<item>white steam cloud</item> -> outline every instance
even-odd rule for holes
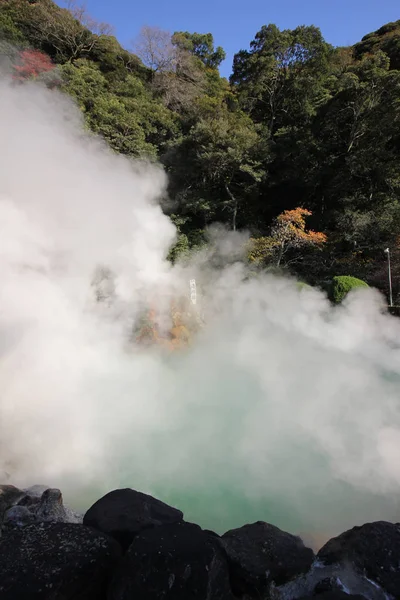
[[[158,204],[167,183],[160,167],[131,162],[108,151],[101,142],[84,134],[79,112],[65,96],[33,85],[12,85],[3,80],[0,91],[0,474],[19,486],[42,482],[61,487],[70,500],[86,504],[116,486],[129,486],[156,494],[184,509],[187,516],[219,531],[261,518],[288,529],[329,535],[356,523],[375,518],[398,519],[396,498],[400,490],[400,323],[382,312],[380,295],[363,289],[334,310],[321,292],[297,288],[293,281],[270,277],[246,278],[245,267],[231,259],[240,239],[218,232],[217,261],[201,256],[190,266],[172,268],[165,258],[176,232]],[[201,283],[207,324],[187,351],[171,354],[140,348],[131,341],[132,330],[144,306],[155,303],[167,320],[169,298],[189,291],[189,279],[194,276]],[[95,303],[91,283],[103,265],[114,274],[111,303]]]

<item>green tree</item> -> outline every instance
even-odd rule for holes
[[[112,90],[109,83],[96,64],[81,58],[73,64],[67,64],[63,66],[63,72],[65,83],[65,90],[77,100],[86,117],[87,126],[94,132],[102,136],[115,151],[135,157],[150,157],[155,158],[157,154],[157,144],[162,145],[167,137],[172,135],[175,124],[171,115],[164,107],[152,99],[141,81],[132,75],[128,75],[125,81]]]
[[[121,47],[115,36],[103,35],[98,39],[96,44],[89,53],[88,58],[99,66],[100,71],[106,76],[109,81],[114,82],[124,81],[129,74],[135,74],[145,82],[148,78],[148,74],[147,70],[141,62],[139,57]]]
[[[9,6],[4,5],[0,5],[0,38],[2,42],[5,41],[15,44],[19,46],[23,45],[27,45],[27,41],[23,33],[17,23],[15,17],[15,12],[11,11]]]
[[[321,165],[314,181],[316,200],[321,199],[327,216],[330,222],[346,229],[346,237],[353,242],[371,242],[370,234],[374,235],[376,243],[382,242],[398,214],[398,202],[400,191],[400,169],[398,158],[400,143],[400,116],[399,112],[400,76],[399,71],[389,71],[388,58],[381,52],[371,56],[348,68],[336,82],[336,92],[332,98],[319,112],[314,124],[315,146],[318,150]]]
[[[252,121],[242,112],[230,112],[225,104],[217,99],[205,98],[198,109],[199,118],[181,142],[174,147],[164,159],[167,166],[173,174],[173,182],[180,190],[182,210],[196,215],[204,225],[215,219],[224,222],[228,222],[234,231],[238,225],[239,215],[243,215],[245,202],[265,175],[257,158],[257,148],[260,141]]]
[[[237,89],[241,104],[257,123],[262,123],[272,137],[281,127],[297,123],[313,115],[316,107],[326,99],[327,91],[323,85],[332,49],[323,39],[319,29],[313,26],[308,27],[302,26],[292,30],[281,30],[275,25],[270,24],[261,28],[250,45],[250,51],[241,50],[234,58],[231,82]]]
[[[175,32],[172,38],[172,43],[178,48],[191,54],[199,59],[205,66],[213,69],[217,69],[226,57],[226,53],[220,45],[215,49],[213,35],[210,33],[204,34],[184,32]]]
[[[359,43],[355,44],[354,51],[356,58],[360,59],[365,56],[373,54],[380,50],[384,52],[388,57],[390,61],[390,68],[393,69],[400,70],[400,20],[386,24],[376,31],[365,35]]]

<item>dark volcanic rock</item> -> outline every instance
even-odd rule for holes
[[[11,485],[0,485],[0,529],[1,527],[5,513],[8,509],[17,504],[25,495],[23,491]]]
[[[25,494],[23,491],[11,485],[0,485],[0,499],[2,503],[7,504],[8,507],[13,505],[17,503]]]
[[[338,577],[333,576],[323,579],[319,581],[314,590],[314,594],[320,594],[333,591],[337,591],[344,592],[343,585]]]
[[[49,488],[43,492],[38,503],[33,505],[33,508],[37,521],[46,522],[82,523],[83,518],[64,506],[63,502],[63,498],[60,490]]]
[[[122,553],[121,549],[115,540],[81,525],[60,523],[43,523],[36,525],[30,525],[22,529],[15,529],[0,540],[0,600],[100,600],[106,597],[106,590],[111,573]]]
[[[48,522],[82,523],[83,517],[64,506],[61,491],[58,489],[47,488],[44,486],[35,486],[27,490],[19,490],[11,486],[0,486],[0,527],[3,522],[2,529],[5,534],[13,527],[23,527],[31,523]]]
[[[380,521],[354,528],[329,541],[318,553],[318,559],[327,565],[332,564],[351,564],[355,571],[374,581],[385,590],[385,592],[397,598],[400,596],[400,524],[393,524],[388,522]]]
[[[348,594],[345,592],[336,590],[334,591],[330,591],[319,594],[316,597],[315,595],[311,596],[304,596],[298,600],[366,600],[366,596]]]
[[[49,521],[62,522],[66,517],[61,491],[58,489],[49,488],[43,492],[35,512],[39,521]]]
[[[15,527],[23,527],[32,523],[36,521],[35,516],[27,507],[18,505],[12,507],[6,511],[4,519],[4,528]]]
[[[4,521],[6,518],[6,514],[9,509],[17,504],[24,496],[24,492],[15,487],[11,485],[0,485],[0,538],[7,529],[7,526],[4,525]]]
[[[228,568],[225,555],[216,538],[205,533],[197,525],[181,522],[174,524],[164,525],[144,531],[136,536],[111,584],[108,600],[234,600],[230,589]]]
[[[264,522],[257,522],[228,532],[222,536],[222,542],[228,557],[233,592],[239,596],[245,593],[250,597],[259,598],[266,595],[272,582],[278,586],[309,570],[314,559],[314,554],[312,550],[305,547],[301,539]]]
[[[33,499],[37,499],[37,501],[39,501],[43,494],[47,489],[50,489],[50,487],[42,484],[38,484],[31,486],[28,488],[24,488],[23,492],[25,492],[27,496]]]
[[[83,523],[114,537],[126,551],[136,535],[145,529],[164,524],[180,522],[183,518],[182,512],[146,494],[128,488],[115,490],[104,496],[91,507],[84,516]]]

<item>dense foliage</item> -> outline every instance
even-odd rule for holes
[[[144,27],[131,52],[122,48],[107,25],[95,22],[84,9],[73,3],[62,9],[51,0],[0,0],[0,49],[16,81],[38,76],[49,85],[59,85],[76,100],[83,112],[89,129],[101,135],[117,153],[161,161],[170,176],[169,199],[164,208],[179,228],[178,245],[169,253],[172,261],[204,242],[206,226],[217,221],[232,229],[247,229],[250,233],[249,258],[264,267],[269,264],[291,271],[307,282],[315,285],[347,272],[387,291],[387,273],[383,248],[391,247],[395,298],[399,296],[400,254],[398,242],[400,219],[400,21],[390,23],[369,34],[353,47],[332,48],[313,25],[283,31],[273,24],[261,27],[248,48],[235,54],[230,82],[220,77],[218,68],[225,55],[210,33],[166,32],[155,27]]]
[[[342,302],[349,292],[358,288],[363,288],[368,287],[367,283],[357,278],[350,276],[335,276],[332,281],[330,292],[331,298],[332,301],[337,304]]]

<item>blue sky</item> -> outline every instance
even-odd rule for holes
[[[227,59],[221,68],[221,75],[230,76],[233,54],[243,48],[247,48],[254,35],[264,24],[275,23],[281,28],[292,28],[302,24],[319,26],[327,42],[336,45],[348,45],[360,40],[363,35],[375,30],[387,22],[400,19],[400,0],[205,0],[148,0],[144,1],[126,0],[86,0],[86,5],[91,15],[98,20],[105,21],[113,25],[117,37],[122,45],[129,48],[130,42],[138,33],[143,25],[155,25],[172,32],[180,30],[203,33],[212,32],[216,45],[221,45],[227,53]]]

